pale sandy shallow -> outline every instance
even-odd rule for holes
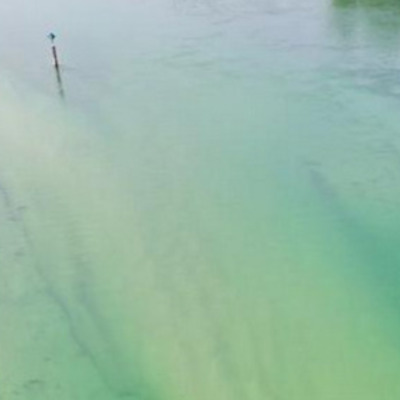
[[[233,148],[225,166],[219,155],[197,153],[184,132],[165,130],[167,138],[152,130],[133,137],[116,137],[113,150],[96,136],[96,128],[43,98],[21,99],[7,89],[2,101],[1,170],[1,235],[3,254],[1,264],[1,326],[2,394],[6,399],[87,398],[239,399],[312,398],[392,399],[399,393],[396,307],[385,300],[390,295],[383,271],[380,284],[370,270],[387,263],[380,259],[380,229],[351,208],[352,198],[335,189],[334,176],[327,175],[316,161],[301,164],[302,171],[289,170],[303,182],[272,169],[279,160],[266,161],[261,174],[250,159],[242,159],[242,153]],[[367,191],[368,182],[358,182]],[[116,157],[120,145],[122,157]]]
[[[52,89],[39,89],[41,80],[23,78],[6,67],[1,79],[0,120],[0,400],[84,400],[145,399],[244,400],[392,400],[400,397],[399,287],[398,252],[400,181],[397,100],[392,94],[376,92],[369,82],[383,84],[381,79],[364,71],[365,82],[358,88],[348,71],[339,77],[330,68],[314,68],[300,60],[296,68],[281,73],[278,64],[289,65],[285,48],[277,61],[269,54],[268,74],[264,74],[254,53],[238,44],[244,59],[255,64],[230,64],[205,51],[214,36],[195,29],[199,36],[173,54],[145,55],[134,64],[118,62],[130,58],[115,50],[115,62],[91,72],[93,81],[82,77],[84,66],[64,71],[67,101],[59,101],[54,80],[45,81]],[[216,30],[225,33],[225,19]],[[164,49],[163,42],[151,46]]]

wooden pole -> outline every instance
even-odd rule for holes
[[[52,45],[52,52],[54,63],[55,68],[58,69],[60,68],[58,67],[60,67],[58,58],[57,49],[55,45]]]
[[[60,68],[59,60],[58,58],[57,49],[55,43],[56,36],[54,33],[50,33],[48,36],[52,44],[52,54],[55,68],[58,69]]]
[[[65,94],[61,75],[60,65],[56,46],[54,42],[56,37],[55,33],[50,33],[48,36],[52,44],[52,55],[56,74],[57,84],[60,96],[63,100],[65,98]]]
[[[61,74],[61,72],[59,66],[55,66],[57,83],[58,89],[60,96],[64,101],[65,98],[65,93],[62,79]]]

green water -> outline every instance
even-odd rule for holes
[[[0,400],[193,400],[394,400],[400,398],[400,136],[400,50],[400,6],[396,1],[248,0],[188,0],[112,1],[38,0],[33,4],[17,0],[1,2],[0,12]],[[55,29],[62,66],[63,99],[52,67],[47,33]]]

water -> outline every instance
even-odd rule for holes
[[[400,193],[400,140],[398,135],[400,90],[399,7],[397,1],[237,0],[151,0],[146,2],[91,0],[85,2],[36,0],[35,4],[17,0],[0,4],[0,400],[48,400],[182,399],[237,400],[392,400],[400,397],[400,291],[399,251]],[[61,99],[45,35],[57,31],[65,99]]]

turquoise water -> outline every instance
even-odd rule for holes
[[[400,272],[399,268],[400,176],[399,102],[400,96],[399,6],[395,1],[316,1],[207,0],[95,1],[38,0],[33,6],[17,0],[0,8],[0,400],[92,399],[200,400],[394,400],[400,397]],[[65,99],[61,98],[46,33],[56,31]]]

